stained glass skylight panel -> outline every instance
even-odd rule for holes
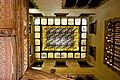
[[[36,18],[35,19],[35,25],[40,25],[40,18],[38,17]]]
[[[40,33],[35,33],[35,38],[40,38]]]
[[[40,26],[35,26],[35,31],[40,31]]]
[[[48,18],[48,25],[53,25],[54,23],[54,19],[52,18]]]
[[[34,39],[35,53],[35,57],[38,58],[85,58],[86,56],[86,50],[87,46],[86,42],[87,34],[87,19],[83,18],[84,19],[80,18],[64,17],[47,17],[49,18],[44,17],[40,18],[41,17],[36,17],[35,20],[35,25],[33,29],[35,33],[34,34]]]
[[[40,52],[40,46],[35,46],[35,52]]]
[[[62,18],[61,21],[62,25],[67,25],[67,18]]]
[[[75,18],[75,25],[80,25],[81,21],[81,19],[79,18]]]
[[[41,25],[47,25],[47,19],[45,18],[41,18]]]
[[[86,58],[86,53],[81,53],[81,58]]]
[[[35,39],[35,45],[40,45],[40,39]]]
[[[87,25],[87,19],[84,19],[83,17],[82,21],[82,25]]]
[[[79,36],[78,34],[79,30],[79,26],[42,26],[42,31],[43,29],[42,33],[43,32],[42,36],[43,36],[42,40],[43,44],[41,45],[43,45],[42,50],[45,51],[78,51],[79,49]]]
[[[68,25],[74,25],[74,18],[69,18],[68,21]]]
[[[61,18],[55,18],[55,25],[60,25],[60,21],[61,23],[60,19]]]
[[[87,30],[87,26],[82,26],[82,32],[86,32]]]
[[[73,58],[73,53],[68,53],[68,58]]]

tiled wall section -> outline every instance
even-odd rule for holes
[[[12,37],[0,37],[0,80],[12,80],[12,75],[13,71],[12,62],[13,48],[12,43],[11,41]]]

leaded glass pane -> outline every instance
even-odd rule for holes
[[[35,31],[40,31],[40,26],[35,26]]]
[[[35,46],[35,50],[36,52],[40,52],[40,46]]]
[[[68,25],[74,25],[74,18],[69,18],[68,21]]]
[[[60,25],[60,18],[55,18],[55,25]]]
[[[52,53],[48,53],[48,58],[53,58],[53,53],[51,52]]]
[[[35,58],[40,58],[40,53],[35,53]]]
[[[48,18],[48,25],[53,25],[54,23],[54,22],[53,18]]]
[[[45,18],[41,18],[41,25],[47,25],[47,19]]]
[[[81,38],[86,38],[86,33],[81,33]]]
[[[47,53],[41,53],[41,58],[47,58]]]
[[[68,58],[73,58],[73,53],[68,53]]]
[[[38,17],[36,18],[35,19],[35,25],[40,25],[40,18]]]
[[[81,45],[86,45],[86,40],[81,40]]]
[[[40,38],[40,33],[35,33],[35,38]]]
[[[59,53],[55,53],[55,58],[60,58],[60,53],[58,52]]]
[[[67,58],[67,53],[61,53],[61,58]]]
[[[84,19],[83,17],[82,21],[82,25],[87,25],[87,19]]]
[[[86,58],[86,53],[81,53],[81,58]]]
[[[74,53],[74,58],[80,58],[80,53]]]
[[[87,26],[82,26],[82,32],[87,32]]]
[[[67,25],[67,18],[63,18],[61,19],[62,25]]]
[[[35,39],[35,45],[40,45],[40,39]]]
[[[81,46],[81,52],[86,52],[86,46]]]
[[[75,25],[80,25],[81,21],[81,19],[79,18],[75,18]]]

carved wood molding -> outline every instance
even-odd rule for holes
[[[0,29],[0,37],[8,37],[15,36],[17,32],[15,31],[17,30],[7,29]]]

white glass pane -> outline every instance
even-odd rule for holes
[[[40,51],[40,46],[35,46],[35,51]]]
[[[74,25],[74,20],[75,19],[72,18],[68,19],[68,25]]]
[[[60,53],[55,53],[55,58],[60,58]]]
[[[80,58],[80,53],[74,53],[74,58]]]
[[[35,38],[40,38],[40,33],[35,33]]]
[[[35,18],[35,25],[40,25],[40,18],[38,17],[39,18]]]
[[[86,38],[86,33],[81,33],[81,38]]]
[[[81,53],[81,58],[86,58],[86,53]]]
[[[82,19],[82,25],[87,25],[87,19]]]
[[[68,58],[73,58],[73,53],[68,53]]]
[[[40,53],[35,53],[35,58],[40,58]]]
[[[47,23],[47,19],[45,18],[41,18],[41,23],[42,25],[46,25]]]
[[[80,25],[81,21],[81,19],[79,18],[75,18],[75,25]]]
[[[54,23],[53,22],[53,18],[48,18],[48,25],[53,25]]]
[[[35,39],[35,45],[40,45],[40,39]]]
[[[63,18],[61,19],[62,25],[67,25],[67,18]]]
[[[47,53],[41,53],[41,58],[47,58]]]
[[[87,32],[87,26],[82,26],[82,32]]]
[[[48,53],[48,58],[53,58],[53,53]]]
[[[35,31],[40,31],[40,26],[35,26]]]
[[[81,52],[86,52],[86,46],[81,46]]]
[[[61,53],[61,58],[67,58],[67,53]]]
[[[81,45],[86,45],[86,40],[81,40]]]
[[[55,18],[55,25],[60,25],[60,18]]]

